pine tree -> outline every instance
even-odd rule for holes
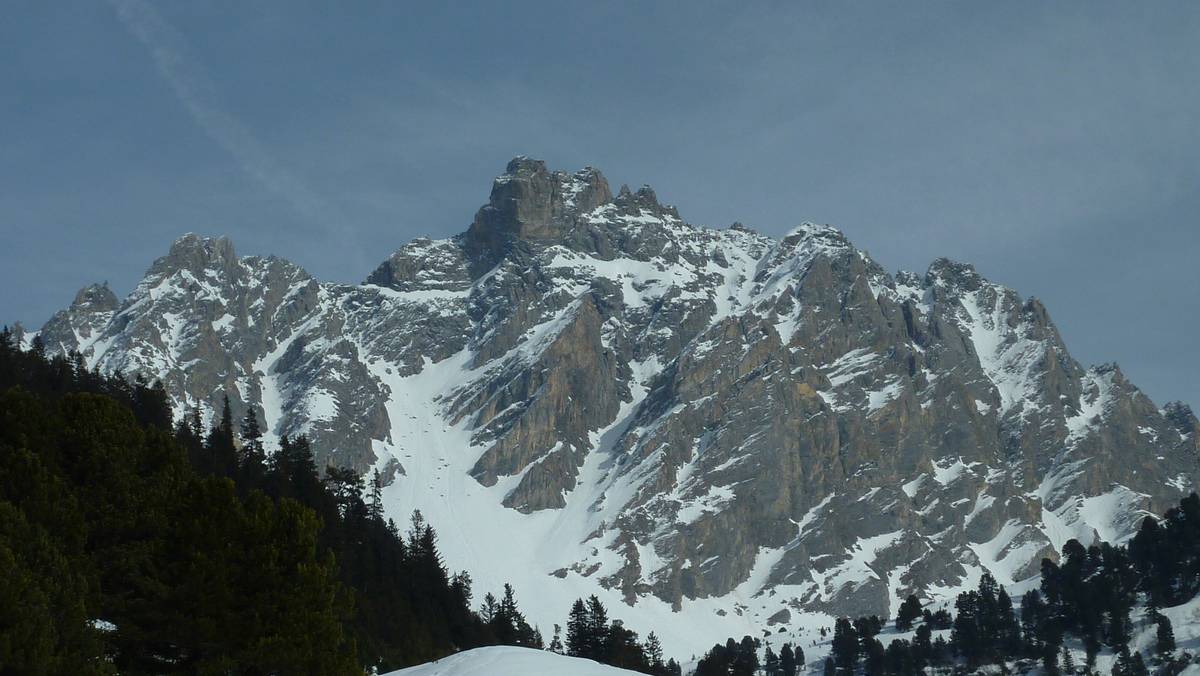
[[[698,662],[692,676],[730,676],[733,672],[733,662],[737,649],[736,643],[730,637],[725,645],[715,644]]]
[[[1040,630],[1045,611],[1041,594],[1036,590],[1030,590],[1022,597],[1021,610],[1021,623],[1024,635],[1024,640],[1026,644],[1035,649],[1040,645]]]
[[[1061,668],[1064,674],[1075,674],[1075,666],[1073,657],[1069,649],[1064,645],[1062,649]]]
[[[472,579],[468,572],[464,571],[460,571],[453,576],[451,580],[451,591],[458,607],[465,611],[469,611],[471,604],[473,594],[472,589]]]
[[[642,646],[638,641],[636,633],[626,628],[620,620],[614,619],[608,627],[605,644],[602,649],[603,656],[601,661],[607,664],[627,669],[644,670],[648,668],[647,660]]]
[[[262,439],[263,435],[260,427],[253,407],[249,407],[241,422],[240,431],[243,453],[263,453]]]
[[[857,634],[849,619],[840,617],[835,624],[831,648],[833,658],[840,674],[853,674],[858,661],[859,643]]]
[[[34,356],[44,360],[46,356],[46,346],[43,338],[39,334],[34,336],[31,342],[31,351]]]
[[[606,661],[606,649],[608,642],[609,624],[606,610],[596,595],[591,595],[587,601],[585,647],[586,652],[584,656],[602,662]]]
[[[191,431],[193,436],[199,440],[202,436],[202,415],[200,405],[198,404],[192,408],[191,419]]]
[[[240,434],[242,444],[239,456],[239,466],[242,478],[250,488],[259,488],[264,485],[267,471],[265,449],[262,442],[263,434],[260,427],[253,407],[248,407],[246,414],[241,421]]]
[[[732,672],[733,676],[753,676],[758,669],[759,665],[757,654],[757,643],[751,636],[744,636],[742,640],[736,646]]]
[[[1133,661],[1127,649],[1121,650],[1111,670],[1112,676],[1133,676]]]
[[[762,664],[764,676],[781,676],[781,669],[779,657],[775,653],[770,645],[766,645]]]
[[[1010,597],[1004,588],[1000,586],[997,596],[997,624],[993,638],[1002,656],[1016,657],[1021,649],[1021,628]]]
[[[554,629],[552,639],[547,648],[548,651],[560,654],[565,654],[565,649],[561,637],[561,626],[557,623],[553,625]]]
[[[370,491],[369,500],[367,504],[369,517],[374,521],[379,522],[383,521],[382,481],[378,469],[374,469],[372,475],[370,482]]]
[[[222,414],[217,425],[210,430],[206,443],[206,463],[202,469],[208,473],[234,478],[237,474],[238,464],[237,451],[234,436],[231,407],[228,395],[224,395],[223,400]]]
[[[1133,653],[1133,656],[1130,666],[1130,674],[1133,676],[1149,676],[1149,672],[1140,651]]]
[[[497,616],[498,608],[498,604],[495,597],[491,592],[487,592],[484,596],[480,610],[480,615],[485,623],[492,624]]]
[[[907,631],[911,629],[914,622],[917,618],[921,617],[922,605],[919,600],[915,595],[909,595],[898,610],[895,625],[898,631]]]
[[[779,659],[782,676],[796,676],[799,668],[803,663],[802,652],[801,650],[798,655],[793,649],[790,643],[785,643],[781,649]],[[796,659],[799,655],[800,659]]]
[[[1043,672],[1048,676],[1056,676],[1060,673],[1059,669],[1058,654],[1057,648],[1050,646],[1046,646],[1043,650],[1042,660]]]
[[[954,620],[951,641],[955,651],[964,658],[969,669],[974,669],[982,663],[985,651],[983,629],[980,621],[982,598],[978,591],[973,590],[959,594],[955,604],[957,614]]]
[[[539,633],[528,625],[527,621],[519,609],[515,597],[515,592],[511,584],[505,582],[502,596],[495,613],[490,623],[500,644],[542,648]]]
[[[286,436],[281,437],[279,450],[270,457],[269,472],[280,494],[297,499],[306,504],[316,507],[329,502],[331,497],[318,472],[310,442],[305,434],[291,439]]]
[[[649,667],[656,673],[660,673],[665,666],[663,660],[663,651],[660,640],[652,630],[647,636],[643,650]]]
[[[867,641],[865,649],[864,672],[866,676],[883,676],[885,667],[885,650],[882,644],[878,639],[871,638]]]
[[[589,625],[587,607],[582,599],[577,599],[573,604],[568,616],[566,646],[567,654],[571,656],[588,658],[593,657],[590,653],[593,642]]]
[[[1164,615],[1159,614],[1157,619],[1156,642],[1156,650],[1159,655],[1168,656],[1176,649],[1176,642],[1172,625],[1170,619]]]
[[[366,516],[366,506],[362,499],[362,495],[364,488],[361,476],[351,468],[342,468],[327,466],[324,481],[336,504],[340,515],[346,519],[360,519]],[[421,538],[422,531],[410,531],[410,549],[413,543]],[[419,510],[413,514],[419,519]]]

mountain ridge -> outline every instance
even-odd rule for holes
[[[208,414],[227,392],[239,414],[253,405],[272,437],[308,433],[329,462],[383,473],[390,512],[422,508],[442,535],[450,563],[475,575],[553,588],[531,616],[557,617],[574,596],[597,592],[647,618],[676,611],[714,621],[713,637],[663,633],[664,644],[683,653],[758,625],[811,634],[810,616],[888,614],[908,590],[943,600],[987,571],[1018,589],[1068,538],[1124,540],[1141,514],[1160,512],[1196,485],[1200,425],[1184,403],[1157,407],[1114,367],[1083,367],[1073,360],[1042,302],[986,280],[972,265],[936,258],[924,274],[888,272],[833,227],[804,223],[775,240],[739,226],[717,231],[688,225],[649,188],[612,192],[600,171],[550,172],[540,160],[512,160],[465,232],[443,240],[417,239],[397,249],[359,285],[322,283],[283,258],[237,256],[229,240],[182,236],[123,302],[89,286],[38,333],[51,351],[81,350],[90,366],[163,380],[179,414],[199,404]],[[477,570],[484,551],[515,545],[524,549]]]

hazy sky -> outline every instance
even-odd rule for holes
[[[279,253],[326,280],[361,281],[389,252],[415,236],[443,236],[463,230],[509,158],[520,153],[545,159],[552,168],[599,167],[614,185],[649,183],[690,222],[722,227],[735,220],[774,235],[806,219],[836,225],[887,267],[922,270],[938,255],[973,262],[986,276],[1044,300],[1076,357],[1086,363],[1115,361],[1159,403],[1177,398],[1200,403],[1200,3],[1007,2],[1003,3],[638,3],[183,2],[7,1],[0,24],[0,321],[38,326],[87,282],[107,280],[122,296],[179,234],[229,234],[240,253]]]

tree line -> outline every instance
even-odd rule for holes
[[[338,467],[318,468],[307,437],[286,438],[268,455],[254,410],[235,420],[227,400],[207,428],[198,409],[176,422],[162,384],[89,370],[79,354],[49,357],[40,343],[22,351],[7,328],[0,333],[0,581],[0,673],[236,673],[357,674],[418,664],[470,647],[499,644],[543,648],[649,674],[681,674],[652,631],[643,639],[609,614],[597,597],[577,600],[568,612],[565,638],[557,624],[548,646],[519,609],[514,589],[506,584],[499,598],[487,593],[476,608],[470,575],[448,571],[438,551],[436,531],[416,512],[404,532],[384,516],[381,479]],[[1024,594],[1018,607],[989,574],[955,600],[954,612],[925,608],[915,595],[902,602],[894,626],[908,635],[881,642],[882,618],[837,619],[825,674],[910,675],[929,668],[972,669],[1021,661],[1038,662],[1048,676],[1094,670],[1097,656],[1105,647],[1116,655],[1116,676],[1180,672],[1193,658],[1179,651],[1164,608],[1190,601],[1200,590],[1200,498],[1193,493],[1160,519],[1148,516],[1127,546],[1067,542],[1058,561],[1042,560],[1039,587]],[[787,643],[778,650],[748,637],[715,645],[698,663],[695,674],[794,676],[806,664],[802,648]],[[1140,604],[1156,635],[1151,655],[1130,650],[1133,612]],[[1083,646],[1081,665],[1065,647],[1069,636]]]
[[[7,328],[0,332],[0,581],[0,674],[125,673],[361,674],[418,664],[473,647],[502,644],[545,649],[541,632],[520,612],[513,587],[506,584],[499,599],[488,592],[475,609],[470,574],[448,571],[438,550],[436,532],[417,511],[404,531],[384,516],[381,479],[338,467],[319,469],[307,437],[283,438],[268,455],[254,410],[235,420],[228,398],[207,427],[198,408],[174,422],[168,395],[160,383],[90,370],[79,353],[50,357],[37,339],[24,351]],[[675,661],[666,661],[653,633],[644,644],[618,621],[601,621],[603,606],[593,597],[587,627],[568,621],[568,651],[557,632],[549,648],[649,673],[679,674]]]
[[[896,633],[913,633],[910,638],[894,637],[886,646],[879,638],[885,622],[879,617],[839,618],[834,623],[830,654],[823,665],[824,676],[914,676],[931,670],[958,673],[993,667],[1005,671],[1011,663],[1038,664],[1047,676],[1096,672],[1097,657],[1106,647],[1115,657],[1112,676],[1175,675],[1197,662],[1191,654],[1178,650],[1171,621],[1159,609],[1187,603],[1200,591],[1200,498],[1193,492],[1160,518],[1146,516],[1138,532],[1125,547],[1101,543],[1086,548],[1074,538],[1065,543],[1058,561],[1047,558],[1041,561],[1039,587],[1022,595],[1019,612],[1005,589],[988,573],[983,574],[977,588],[958,594],[953,611],[925,608],[918,596],[909,596],[900,606],[894,621]],[[750,637],[715,645],[699,662],[695,676],[793,675],[768,648],[762,664],[758,664],[759,641]],[[1148,655],[1129,647],[1134,634],[1133,611],[1141,606],[1143,620],[1153,627],[1154,642]],[[1068,637],[1077,640],[1084,650],[1080,664],[1067,646]],[[797,650],[800,665],[804,654]]]

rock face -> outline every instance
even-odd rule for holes
[[[969,265],[937,259],[924,274],[889,274],[832,227],[804,224],[777,241],[739,225],[720,231],[689,226],[648,187],[613,195],[600,171],[550,172],[540,160],[512,160],[466,232],[447,240],[415,240],[396,251],[358,287],[321,283],[281,258],[237,257],[229,240],[183,236],[121,303],[105,286],[90,286],[40,331],[50,350],[82,352],[92,366],[162,379],[181,413],[198,404],[208,415],[227,393],[239,415],[252,406],[274,436],[308,433],[328,463],[385,471],[393,514],[420,507],[439,529],[449,562],[483,579],[516,579],[545,588],[546,624],[563,613],[576,593],[598,591],[642,609],[666,607],[710,618],[716,639],[772,623],[799,628],[806,613],[891,615],[908,592],[944,599],[985,571],[1018,590],[1068,539],[1121,541],[1145,513],[1162,511],[1197,485],[1200,423],[1183,403],[1158,408],[1112,365],[1085,368],[1072,359],[1042,303],[985,280]]]

